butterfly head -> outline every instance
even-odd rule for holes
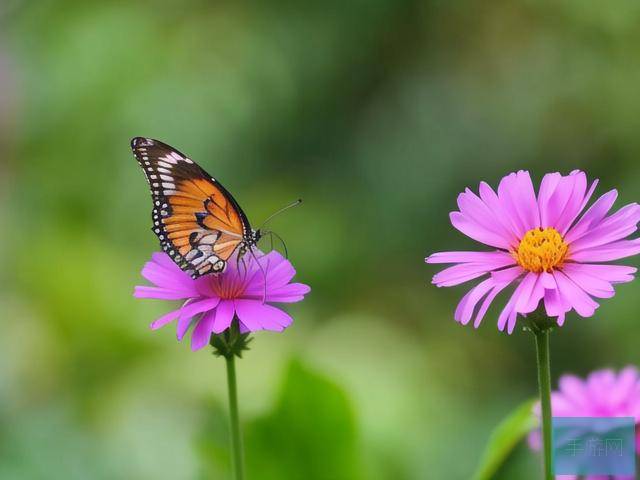
[[[245,235],[239,249],[240,256],[244,255],[250,248],[256,247],[263,235],[260,229],[254,230],[253,229]]]

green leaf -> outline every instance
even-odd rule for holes
[[[289,366],[274,410],[269,414],[251,423],[246,430],[246,444],[247,478],[265,480],[301,479],[310,480],[353,480],[362,478],[357,439],[357,430],[352,409],[346,394],[341,388],[322,375],[310,369],[294,359]]]
[[[326,377],[294,359],[289,363],[273,409],[263,416],[243,423],[245,463],[247,480],[360,480],[364,479],[355,417],[348,397],[344,390]],[[228,426],[228,415],[222,405],[213,405],[199,435],[197,446],[202,461],[200,478],[230,478]],[[243,401],[240,397],[241,419]]]
[[[520,440],[538,424],[538,420],[533,413],[533,406],[537,400],[533,399],[525,402],[518,407],[497,425],[491,434],[484,452],[477,468],[472,478],[475,480],[488,480],[492,479],[501,466],[507,459]]]

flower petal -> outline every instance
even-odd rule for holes
[[[547,222],[545,226],[552,227],[556,227],[571,198],[576,180],[575,175],[571,175],[565,176],[561,176],[555,188],[548,201],[546,219]]]
[[[529,272],[524,278],[521,285],[521,291],[514,308],[517,312],[525,314],[532,312],[536,309],[540,301],[544,295],[544,289],[540,274]]]
[[[150,324],[150,328],[153,330],[159,329],[179,317],[180,309],[177,309],[166,314],[156,320]]]
[[[574,264],[566,264],[561,270],[577,285],[590,295],[599,298],[611,298],[615,293],[614,289],[610,283],[597,277],[592,276],[580,269],[580,265]]]
[[[513,259],[506,255],[505,258],[491,262],[477,263],[467,263],[455,265],[444,269],[432,277],[432,282],[439,287],[454,286],[479,277],[485,274],[503,267],[513,264]]]
[[[623,240],[598,247],[588,249],[575,253],[570,254],[572,261],[579,262],[596,262],[611,261],[635,255],[640,253],[640,237],[639,239],[629,240]]]
[[[491,304],[497,295],[509,285],[509,283],[496,284],[493,289],[489,293],[486,297],[477,314],[474,321],[474,328],[478,328],[486,313]]]
[[[499,220],[497,212],[493,211],[483,202],[481,198],[475,195],[471,190],[467,188],[464,193],[459,194],[457,201],[460,212],[467,218],[472,220],[488,231],[495,232],[509,244],[516,242],[517,238],[513,233],[511,229],[506,229]]]
[[[190,302],[181,308],[180,315],[177,327],[177,337],[180,342],[191,324],[191,319],[196,315],[216,308],[220,301],[218,297],[208,298],[202,300]]]
[[[495,212],[495,216],[504,229],[510,233],[509,237],[515,246],[519,238],[523,236],[525,232],[524,228],[509,215],[506,209],[502,204],[498,196],[490,186],[485,182],[481,182],[479,188],[479,193],[481,198],[491,211]]]
[[[537,226],[531,221],[527,211],[532,210],[538,211],[534,195],[533,200],[534,204],[530,204],[531,199],[527,200],[527,196],[522,192],[519,177],[520,172],[517,173],[512,173],[504,177],[500,182],[498,188],[498,197],[505,212],[520,233],[519,237],[523,236],[525,232]]]
[[[587,211],[575,224],[574,226],[570,228],[565,236],[565,241],[569,244],[578,239],[586,233],[603,219],[613,205],[619,193],[615,189],[606,193],[596,200],[592,206]]]
[[[601,246],[626,238],[637,230],[637,224],[640,220],[640,205],[634,204],[624,207],[614,214],[603,221],[580,238],[570,244],[571,259],[575,253],[583,250]]]
[[[134,289],[134,298],[146,298],[168,300],[177,300],[190,298],[192,293],[181,290],[174,290],[162,288],[145,286],[136,286]]]
[[[281,310],[268,304],[264,304],[259,301],[253,300],[235,300],[235,304],[236,310],[241,321],[246,325],[249,330],[254,331],[262,329],[277,331],[282,331],[291,324],[293,320],[288,314]]]
[[[564,209],[555,221],[555,228],[564,235],[580,212],[585,198],[587,187],[587,179],[585,173],[580,171],[577,171],[569,176],[573,179],[570,193]],[[596,187],[592,184],[592,188]]]
[[[495,285],[493,280],[489,278],[480,283],[469,291],[461,300],[454,314],[454,319],[464,325],[465,325],[470,321],[473,316],[476,305]]]
[[[611,283],[625,283],[634,279],[633,275],[637,272],[637,268],[633,267],[618,265],[596,264],[590,264],[582,263],[580,264],[570,264],[574,268],[592,276],[600,278]],[[565,268],[569,265],[565,263]]]
[[[569,303],[577,313],[583,317],[588,317],[592,316],[599,305],[586,293],[562,272],[556,269],[553,274],[558,286],[558,291],[564,302]]]
[[[202,316],[202,317],[197,323],[192,334],[191,341],[191,347],[192,351],[199,350],[208,344],[210,340],[216,315],[216,310],[210,310]]]
[[[191,292],[195,292],[194,281],[174,264],[175,268],[167,268],[164,264],[160,264],[154,261],[150,261],[145,264],[141,272],[143,277],[157,286],[162,288],[183,290]]]
[[[479,224],[473,219],[469,218],[458,212],[452,212],[450,215],[450,219],[453,226],[461,232],[471,238],[484,244],[503,249],[509,249],[511,245],[508,239],[502,236],[498,233],[494,231],[488,230]]]
[[[514,258],[509,253],[502,251],[485,252],[477,251],[453,251],[449,252],[439,252],[432,254],[424,260],[427,263],[433,264],[460,263],[502,263],[503,261],[507,265],[516,263]]]
[[[235,314],[234,300],[221,300],[216,309],[216,315],[215,322],[213,325],[213,332],[217,334],[222,332],[230,327],[232,321]]]
[[[560,391],[568,401],[572,403],[579,412],[584,412],[589,410],[589,406],[588,399],[589,397],[585,382],[581,379],[573,375],[562,375],[559,380],[559,387]]]
[[[311,289],[308,285],[300,283],[291,283],[269,292],[267,296],[267,302],[274,303],[294,303],[302,300],[305,295],[309,293]]]
[[[561,173],[556,172],[545,175],[542,180],[538,196],[538,205],[541,221],[541,226],[546,226],[550,225],[550,219],[551,213],[548,208],[550,199],[562,177]]]

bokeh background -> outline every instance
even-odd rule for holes
[[[145,180],[129,150],[129,138],[139,135],[162,139],[189,154],[233,192],[255,224],[294,198],[303,197],[305,205],[282,216],[272,225],[286,240],[300,280],[313,286],[309,299],[290,308],[296,323],[283,334],[260,333],[237,369],[249,479],[362,480],[469,479],[495,425],[519,404],[537,394],[533,341],[528,332],[498,333],[494,307],[478,330],[454,323],[453,308],[467,287],[439,290],[428,284],[436,269],[422,261],[428,252],[474,247],[447,222],[458,192],[483,180],[495,184],[507,172],[529,168],[537,182],[546,171],[581,169],[602,180],[598,192],[619,188],[619,206],[640,199],[640,3],[632,0],[398,1],[179,1],[1,0],[0,7],[0,471],[1,479],[228,479],[226,394],[223,362],[204,350],[196,353],[176,341],[172,327],[152,333],[147,324],[169,308],[165,303],[133,299],[133,286],[142,282],[138,271],[158,245],[149,224],[150,201]],[[559,374],[639,363],[638,282],[624,286],[589,319],[570,318],[552,337],[554,385]],[[495,479],[539,478],[538,458],[521,442]]]

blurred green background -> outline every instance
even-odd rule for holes
[[[176,341],[173,326],[151,333],[147,324],[170,307],[162,302],[132,298],[133,285],[143,282],[138,271],[158,245],[150,229],[150,202],[146,183],[128,148],[131,136],[160,138],[189,154],[233,192],[255,224],[294,198],[303,197],[305,205],[280,217],[272,226],[285,237],[300,280],[314,288],[307,300],[290,308],[296,323],[283,334],[260,333],[237,368],[249,479],[362,480],[469,479],[494,425],[537,391],[533,343],[528,333],[499,334],[494,307],[479,330],[455,324],[452,310],[468,286],[440,290],[428,284],[437,268],[422,261],[430,251],[477,248],[448,224],[457,193],[484,180],[494,185],[506,172],[529,168],[537,182],[546,171],[581,169],[602,180],[598,192],[619,188],[619,206],[640,199],[640,3],[632,0],[398,1],[156,1],[2,0],[0,7],[0,303],[0,479],[228,479],[226,393],[223,362],[205,350],[195,353]],[[559,374],[639,363],[637,309],[640,282],[625,285],[589,319],[570,318],[552,337],[554,385]],[[521,442],[495,479],[538,479],[538,458]]]

